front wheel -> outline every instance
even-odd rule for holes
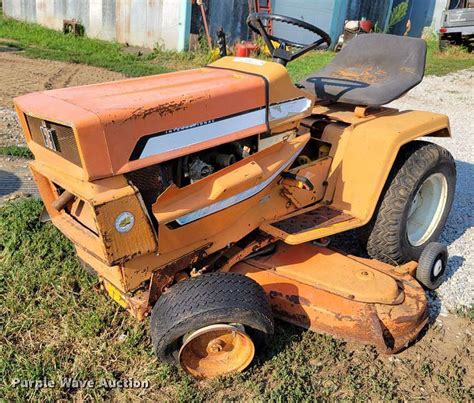
[[[447,150],[437,145],[423,141],[415,141],[406,145],[401,149],[385,187],[379,206],[371,222],[365,229],[367,253],[373,258],[392,264],[402,264],[412,260],[418,260],[423,250],[429,243],[437,240],[447,219],[453,200],[456,181],[456,170],[453,158]]]
[[[273,332],[274,326],[270,304],[262,287],[253,280],[240,274],[215,272],[203,275],[180,282],[173,286],[160,297],[153,308],[151,318],[151,334],[155,352],[160,359],[178,366],[197,378],[210,378],[244,370],[253,360],[256,348],[262,346]]]

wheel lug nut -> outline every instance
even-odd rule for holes
[[[223,348],[225,344],[222,340],[217,340],[210,343],[208,348],[210,352],[215,353],[222,351]]]

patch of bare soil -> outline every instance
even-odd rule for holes
[[[95,67],[45,60],[26,58],[18,54],[10,52],[0,52],[0,146],[19,145],[25,145],[23,134],[17,119],[17,115],[13,108],[13,98],[32,92],[111,81],[125,78],[122,74]],[[37,190],[27,166],[26,160],[19,158],[0,156],[0,204],[18,197],[28,195],[37,195]]]
[[[437,401],[445,399],[452,399],[457,401],[474,399],[474,377],[472,339],[474,332],[474,323],[465,317],[450,314],[438,317],[435,323],[422,333],[418,342],[395,356],[379,356],[377,360],[381,361],[384,371],[392,374],[397,384],[397,395],[410,399],[424,399]]]
[[[0,145],[24,144],[22,133],[13,110],[13,98],[18,96],[37,91],[90,84],[116,80],[124,78],[122,74],[91,66],[54,61],[26,58],[18,54],[10,52],[0,52]]]

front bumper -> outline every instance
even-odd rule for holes
[[[121,176],[109,178],[93,182],[84,181],[76,178],[38,161],[34,161],[29,165],[42,199],[54,225],[79,248],[94,256],[107,265],[119,264],[130,259],[156,251],[157,247],[157,240],[148,216],[142,205],[138,191],[128,184],[125,178]],[[54,208],[54,202],[64,190],[74,194],[74,199],[67,204],[64,209],[58,210]],[[128,226],[120,227],[120,217],[124,217],[129,219]]]

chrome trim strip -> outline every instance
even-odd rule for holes
[[[285,169],[290,166],[302,150],[302,147],[298,152],[293,155],[290,160],[271,176],[259,184],[236,195],[230,197],[180,217],[175,220],[178,224],[183,225],[187,224],[234,205],[254,196],[266,187]]]

